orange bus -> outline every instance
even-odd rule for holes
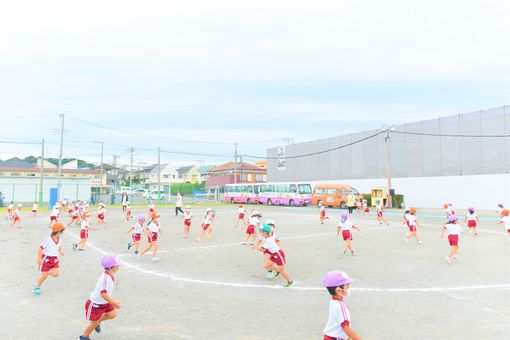
[[[320,206],[324,205],[328,207],[334,207],[347,208],[347,197],[351,189],[356,199],[362,199],[362,196],[356,189],[349,185],[345,184],[317,184],[314,188],[312,196],[312,205]]]

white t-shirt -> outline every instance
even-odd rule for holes
[[[158,233],[160,229],[160,225],[159,222],[152,221],[148,226],[147,225],[149,231],[153,233]]]
[[[506,229],[509,230],[510,230],[510,216],[505,216],[501,218],[501,220],[504,224]]]
[[[182,196],[178,195],[176,198],[176,207],[182,207],[183,201],[183,200]]]
[[[249,225],[253,225],[255,226],[259,225],[260,222],[258,217],[252,216],[249,219],[248,223]]]
[[[414,215],[409,214],[407,217],[407,219],[409,226],[417,226],[417,217]]]
[[[341,221],[338,226],[340,228],[341,228],[342,231],[347,230],[352,230],[353,224],[353,223],[348,220],[346,220],[346,221],[342,223]]]
[[[460,225],[461,224],[455,223],[457,224],[452,224],[448,223],[443,226],[447,231],[448,235],[459,235],[462,233],[462,229]]]
[[[470,221],[475,221],[477,220],[477,216],[476,213],[470,214],[469,212],[466,216],[467,220]]]
[[[213,216],[211,215],[207,215],[204,220],[203,224],[209,225],[209,223],[210,225],[213,219]]]
[[[32,208],[33,211],[37,211],[38,209],[38,204],[34,204]]]
[[[51,214],[51,216],[55,216],[54,217],[58,216],[59,212],[60,211],[56,208],[53,208]]]
[[[275,235],[273,235],[263,239],[261,243],[261,247],[268,250],[269,252],[273,253],[273,254],[278,252],[280,249],[280,248],[276,243],[276,239]]]
[[[84,219],[81,222],[81,229],[83,230],[89,227],[89,221]]]
[[[384,207],[380,204],[379,203],[376,207],[376,211],[378,212],[382,212],[383,208]]]
[[[97,282],[94,290],[91,294],[90,297],[91,302],[95,304],[105,304],[109,303],[101,297],[101,293],[107,293],[111,299],[113,291],[114,285],[114,277],[105,271],[104,273],[102,273]]]
[[[245,213],[245,209],[243,208],[239,208],[238,210],[239,214],[244,214]]]
[[[47,239],[42,242],[40,246],[44,255],[46,256],[57,257],[59,253],[58,254],[59,249],[61,246],[61,238],[59,238],[58,242],[55,242],[55,241],[52,237],[48,237]]]
[[[12,210],[14,206],[14,204],[10,204],[7,206],[9,207],[7,208]]]
[[[184,213],[184,219],[189,220],[191,219],[193,215],[190,209],[186,209]]]
[[[134,234],[141,234],[143,231],[143,225],[139,223],[137,223],[133,226],[134,230]]]
[[[341,339],[348,339],[347,335],[341,326],[350,325],[350,312],[347,306],[343,301],[337,299],[331,298],[329,306],[329,315],[328,320],[326,326],[323,331],[327,335],[334,338]]]

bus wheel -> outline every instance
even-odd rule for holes
[[[271,206],[273,205],[273,203],[271,199],[268,199],[267,204]]]
[[[234,198],[231,198],[230,203],[233,204],[235,203]]]
[[[289,202],[290,207],[291,206],[295,206],[295,204],[294,200],[291,199]]]
[[[323,206],[323,203],[320,199],[317,203],[317,207],[320,208]]]
[[[345,202],[341,202],[340,207],[342,209],[346,209],[347,207],[346,203]]]

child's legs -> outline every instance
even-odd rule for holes
[[[79,242],[78,244],[80,248],[84,248],[83,247],[85,244],[87,240],[88,239],[82,238]]]
[[[282,276],[287,280],[285,281],[290,281],[292,280],[290,276],[285,270],[285,265],[280,265],[282,266],[278,266],[278,270]]]
[[[99,320],[99,322],[100,322],[113,319],[115,318],[117,314],[117,310],[115,309],[113,309],[113,310],[104,314],[103,315]]]
[[[49,272],[51,276],[56,278],[57,277],[60,275],[60,268],[54,268],[49,271]]]
[[[44,282],[47,278],[48,276],[48,272],[41,272],[41,275],[39,279],[37,280],[36,285],[40,287]]]
[[[140,241],[135,241],[134,244],[135,249],[137,252],[140,244]]]
[[[98,320],[94,320],[96,321],[91,321],[89,325],[85,330],[83,333],[83,335],[88,337],[92,332],[99,324],[101,322]]]
[[[158,246],[157,242],[154,242],[152,243],[153,247],[153,257],[155,257],[157,253],[158,247]]]
[[[149,244],[145,250],[144,248],[144,251],[140,254],[143,255],[148,252],[151,248],[152,247],[152,243],[149,243]]]

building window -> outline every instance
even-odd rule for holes
[[[256,182],[260,182],[263,181],[263,175],[259,174],[256,174]]]
[[[252,174],[248,174],[247,177],[247,181],[251,182],[252,180]]]
[[[17,173],[12,173],[9,175],[14,176],[18,176],[21,174]]]
[[[263,177],[262,181],[265,182],[267,181],[267,175],[263,175],[262,177]]]
[[[37,175],[34,173],[30,173],[26,175],[30,177],[34,177]]]
[[[163,175],[164,180],[165,179],[168,179],[169,177],[169,175],[167,174],[165,175]]]

